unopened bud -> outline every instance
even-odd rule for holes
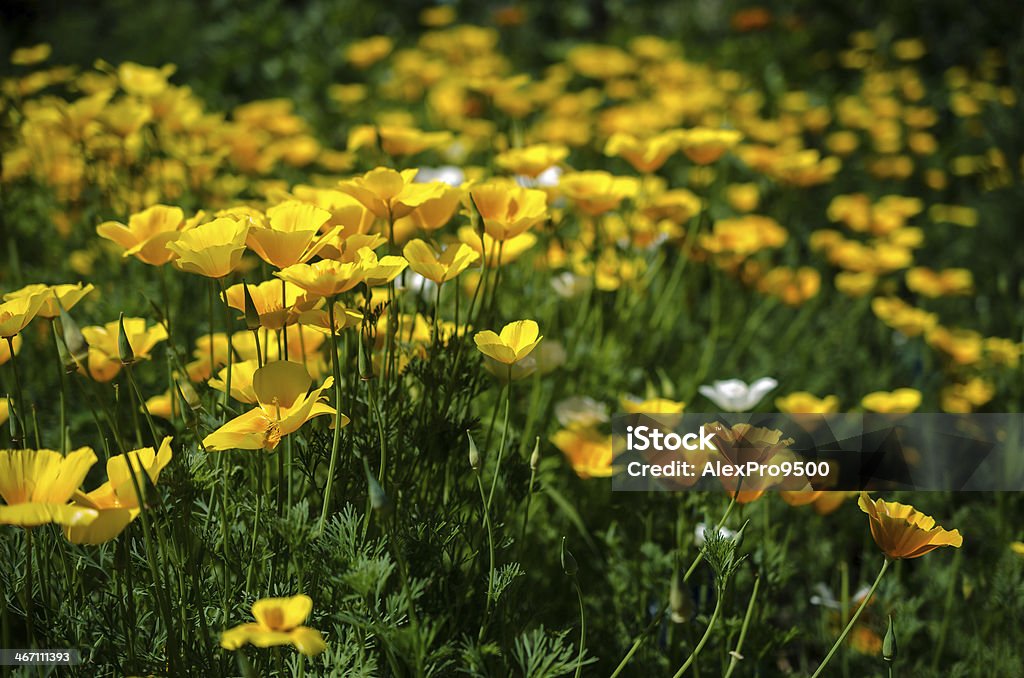
[[[373,510],[383,515],[390,513],[393,507],[391,501],[378,481],[367,467],[366,471],[368,486],[368,490],[371,506]]]
[[[479,469],[481,457],[476,444],[469,430],[467,430],[466,434],[469,441],[469,462],[471,467],[475,472]]]
[[[578,571],[578,564],[573,556],[566,546],[566,539],[563,535],[561,542],[560,560],[562,568],[565,574],[569,576],[575,576]]]
[[[72,317],[64,309],[58,302],[59,316],[59,321],[61,332],[59,338],[63,340],[57,342],[59,347],[63,344],[67,351],[67,357],[71,360],[63,362],[65,367],[69,372],[77,370],[77,364],[86,362],[88,356],[89,346],[79,327]],[[65,359],[64,354],[61,359]]]
[[[684,586],[680,575],[678,571],[674,570],[671,582],[669,599],[670,607],[670,617],[673,622],[678,624],[685,623],[691,620],[693,616],[695,608],[693,599],[689,589]]]
[[[535,472],[539,469],[540,457],[539,436],[535,440],[535,445],[532,453],[530,459],[529,463],[531,471]]]
[[[882,656],[885,661],[891,663],[895,661],[898,653],[898,649],[895,628],[893,618],[889,614],[888,621],[888,626],[883,640],[882,651]]]
[[[257,331],[261,326],[260,317],[250,293],[247,284],[243,280],[244,306],[244,315],[247,329],[251,331]],[[281,284],[284,285],[284,280]]]
[[[124,323],[124,313],[122,312],[119,317],[118,349],[120,361],[124,364],[132,364],[135,360],[135,355],[125,330]]]

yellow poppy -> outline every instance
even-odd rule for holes
[[[871,532],[876,543],[889,559],[908,559],[920,557],[941,546],[951,546],[958,548],[962,546],[962,536],[958,530],[949,531],[936,525],[934,518],[921,513],[911,506],[893,502],[887,502],[881,499],[871,500],[867,493],[862,493],[857,504],[869,517]]]
[[[497,241],[506,241],[523,233],[547,217],[547,194],[540,190],[524,188],[509,180],[492,180],[472,187],[469,192],[470,201],[483,220],[484,232]]]
[[[613,472],[612,462],[613,456],[611,436],[591,430],[564,429],[557,431],[550,440],[565,456],[578,476],[583,479],[607,477],[611,476]]]
[[[0,524],[33,527],[49,523],[56,523],[64,525],[85,525],[95,520],[98,514],[94,509],[72,505],[68,503],[97,459],[91,448],[84,447],[71,452],[65,457],[57,452],[45,449],[33,450],[0,450],[0,495],[7,504],[0,505]]]
[[[413,271],[434,282],[440,284],[454,278],[479,259],[480,255],[469,246],[463,243],[451,244],[439,253],[421,239],[416,239],[407,243],[403,250],[403,254],[408,262],[409,266]]]
[[[676,140],[683,153],[693,162],[700,165],[707,165],[715,162],[740,141],[742,135],[738,130],[717,129],[702,127],[697,127],[692,129],[678,130],[675,134]]]
[[[5,294],[2,299],[9,301],[14,299],[30,297],[38,295],[43,296],[43,302],[36,314],[40,317],[51,319],[58,316],[60,307],[63,307],[65,311],[69,310],[85,296],[94,290],[93,284],[72,284],[51,285],[39,284],[31,284],[13,292]],[[59,299],[60,306],[56,304]]]
[[[820,398],[806,391],[797,391],[785,396],[777,398],[775,402],[780,412],[792,414],[828,414],[837,412],[839,407],[839,400],[837,396],[831,395]]]
[[[359,261],[343,262],[325,259],[311,264],[295,264],[275,273],[276,276],[299,287],[312,295],[330,299],[337,295],[350,290],[363,281],[363,269]]]
[[[407,260],[400,256],[391,255],[378,258],[375,252],[368,248],[363,248],[358,251],[360,272],[363,282],[370,287],[385,285],[391,282],[403,271],[407,268],[408,264]]]
[[[674,132],[668,132],[645,138],[638,137],[625,132],[616,132],[609,139],[604,149],[604,155],[623,158],[638,172],[651,173],[660,168],[679,147],[678,140]]]
[[[81,331],[89,347],[85,368],[93,379],[100,382],[110,381],[119,373],[122,366],[118,344],[120,321],[112,321],[102,326],[84,327]],[[159,324],[148,327],[144,318],[124,318],[123,322],[126,335],[131,346],[136,360],[147,359],[156,344],[167,339],[167,333],[165,327]],[[80,364],[80,371],[84,371]]]
[[[569,150],[566,146],[559,144],[538,144],[520,148],[510,149],[499,154],[495,159],[495,164],[501,169],[531,178],[535,178],[543,172],[563,161],[569,154]]]
[[[334,408],[320,401],[324,391],[333,385],[333,378],[329,376],[321,386],[309,391],[313,380],[304,366],[296,362],[281,361],[269,363],[253,373],[252,386],[257,402],[257,407],[225,424],[204,439],[203,444],[208,451],[237,449],[273,451],[284,436],[293,433],[309,420],[318,416],[335,414]],[[348,417],[342,416],[342,426],[349,424]]]
[[[280,279],[264,281],[257,285],[249,285],[248,290],[254,306],[258,314],[261,327],[273,330],[277,330],[295,321],[300,313],[311,308],[315,303],[305,300],[305,291],[297,286]],[[228,306],[245,312],[245,294],[242,283],[227,287],[226,293]]]
[[[379,167],[358,177],[339,183],[339,190],[353,197],[380,219],[393,220],[407,215],[428,200],[438,197],[445,191],[445,185],[433,182],[427,183],[413,183],[418,170],[413,169],[400,172],[387,168]]]
[[[299,595],[287,598],[269,598],[258,600],[252,605],[252,613],[256,623],[243,624],[224,631],[221,635],[221,648],[235,650],[249,643],[258,647],[271,647],[285,645],[292,645],[301,653],[312,656],[320,653],[327,648],[319,631],[303,625],[312,610],[312,601],[307,595]]]
[[[124,249],[123,257],[133,256],[148,265],[159,266],[165,264],[174,257],[174,252],[167,249],[167,244],[178,238],[187,224],[181,208],[158,204],[130,216],[128,225],[113,221],[104,222],[97,227],[96,231],[101,237],[114,242]]]
[[[558,186],[561,193],[575,204],[577,208],[586,214],[596,216],[617,208],[624,199],[636,196],[639,191],[640,183],[635,177],[618,177],[603,171],[582,171],[563,176]]]
[[[528,356],[543,338],[539,333],[539,328],[536,322],[532,320],[523,320],[510,323],[504,326],[499,335],[489,330],[479,332],[474,335],[474,340],[481,353],[501,363],[511,366]]]
[[[46,302],[47,293],[36,293],[29,296],[15,297],[0,304],[0,337],[5,339],[13,337],[22,331],[37,314]]]
[[[178,256],[173,264],[181,270],[213,278],[223,278],[238,268],[245,249],[249,226],[245,222],[229,217],[220,217],[210,222],[186,231],[176,240],[167,243],[166,247]]]
[[[77,544],[100,544],[115,538],[138,516],[141,510],[136,485],[145,493],[143,471],[152,485],[156,484],[162,471],[172,459],[171,437],[164,437],[157,452],[150,446],[112,457],[106,462],[107,482],[89,493],[76,492],[73,496],[73,504],[97,511],[98,517],[87,525],[65,526],[64,533],[68,540]]]
[[[320,237],[320,230],[331,218],[330,212],[310,204],[292,200],[276,205],[267,210],[267,227],[250,226],[246,241],[248,246],[266,262],[278,268],[282,268],[298,263],[305,263],[318,253],[325,245],[330,234]]]
[[[901,388],[891,392],[880,391],[871,393],[863,397],[861,403],[864,408],[869,411],[886,414],[891,413],[909,413],[914,411],[920,406],[922,397],[920,391],[908,388]]]

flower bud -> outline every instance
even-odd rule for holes
[[[670,615],[671,621],[678,624],[685,623],[691,620],[693,616],[695,608],[693,599],[689,589],[684,586],[678,571],[674,570],[671,582],[669,601],[670,605]]]
[[[382,487],[367,466],[366,471],[368,486],[368,492],[372,509],[380,514],[385,515],[391,512],[393,506],[389,498]]]
[[[890,663],[894,662],[897,656],[898,652],[897,642],[895,628],[892,616],[888,616],[888,626],[883,640],[882,651],[882,656],[885,661]]]
[[[473,438],[469,430],[466,431],[469,442],[469,461],[471,468],[475,471],[479,470],[480,462],[480,454]]]
[[[62,344],[66,349],[70,362],[65,361],[64,366],[68,372],[76,371],[78,363],[84,363],[88,357],[89,346],[79,327],[72,317],[64,309],[58,302],[60,328],[62,341],[57,341],[59,348]]]
[[[244,308],[244,315],[246,326],[249,331],[257,331],[261,326],[260,317],[250,293],[247,284],[243,280]]]
[[[578,571],[578,566],[576,560],[566,546],[566,539],[563,535],[561,542],[560,560],[563,571],[566,575],[574,577]]]
[[[126,334],[124,326],[124,313],[122,312],[119,317],[118,349],[120,361],[126,365],[133,363],[135,360],[134,352]]]
[[[529,464],[532,472],[536,472],[539,468],[540,458],[539,437],[536,437],[535,441],[535,445],[532,453],[530,459]]]

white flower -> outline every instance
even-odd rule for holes
[[[518,184],[526,188],[548,188],[558,186],[563,171],[561,167],[554,165],[539,173],[536,178],[532,178],[521,175],[516,175],[516,180]]]
[[[714,529],[703,523],[698,523],[694,530],[694,534],[695,546],[700,547],[706,543],[706,532]],[[718,532],[721,537],[727,539],[735,538],[736,532],[725,527],[721,527]]]
[[[564,428],[591,428],[608,421],[609,417],[608,406],[592,398],[584,396],[575,396],[561,401],[555,405],[555,417]]]
[[[441,182],[456,187],[460,186],[465,180],[465,174],[461,168],[453,165],[446,165],[435,168],[425,167],[420,168],[414,181],[418,183]]]
[[[577,275],[569,271],[564,272],[551,278],[550,283],[553,289],[558,296],[564,299],[572,298],[586,291],[590,286],[591,280],[586,277]]]
[[[711,386],[705,385],[699,386],[698,392],[710,400],[723,411],[734,412],[742,412],[751,410],[772,390],[779,384],[776,380],[768,376],[757,380],[748,386],[744,381],[737,379],[719,380],[714,382]]]

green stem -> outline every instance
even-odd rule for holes
[[[859,617],[873,596],[891,562],[890,558],[886,558],[873,584],[870,589],[838,638],[811,678],[816,678],[821,675],[824,669],[835,654],[859,618]]]
[[[59,388],[59,420],[60,424],[59,435],[60,441],[59,448],[62,456],[66,456],[68,451],[67,447],[66,424],[67,419],[66,412],[66,393],[65,372],[61,358],[60,343],[61,339],[58,334],[56,318],[51,321],[51,327],[54,337],[54,342],[57,353],[57,359],[56,363],[57,367]]]
[[[749,601],[735,649],[731,653],[731,659],[726,673],[723,678],[729,678],[742,657],[741,652],[743,644],[745,640],[749,625],[751,619],[760,585],[760,577],[755,575],[754,585],[750,600]]]
[[[485,525],[487,534],[489,556],[488,577],[488,587],[486,599],[485,616],[479,632],[479,640],[482,642],[489,619],[492,605],[493,583],[493,579],[495,564],[495,553],[493,537],[488,504],[485,495],[483,484],[478,470],[474,470],[474,474],[476,478],[481,499]]]
[[[35,647],[35,638],[33,620],[33,574],[34,570],[33,563],[34,545],[32,528],[26,528],[25,551],[24,594],[25,603],[27,636],[30,647]]]
[[[697,645],[683,664],[672,678],[680,678],[693,664],[707,642],[718,619],[721,609],[724,592],[720,590],[717,595],[716,604],[710,619],[703,635]]]
[[[579,649],[576,669],[575,674],[575,678],[579,678],[581,674],[586,646],[586,629],[585,610],[582,592],[581,588],[575,575],[573,575],[573,582],[577,595],[580,613],[581,625]]]
[[[334,381],[335,399],[335,410],[333,441],[327,481],[319,525],[319,534],[323,534],[327,514],[329,510],[340,444],[341,422],[341,385],[340,368],[338,363],[337,346],[337,336],[335,322],[335,308],[336,298],[328,299],[328,309],[329,323],[331,330],[331,357],[332,373]]]
[[[511,374],[511,364],[508,368],[508,382],[506,390],[506,400],[502,435],[487,501],[487,509],[490,510],[497,483],[500,473],[502,459],[506,443],[509,421],[512,379]]]

